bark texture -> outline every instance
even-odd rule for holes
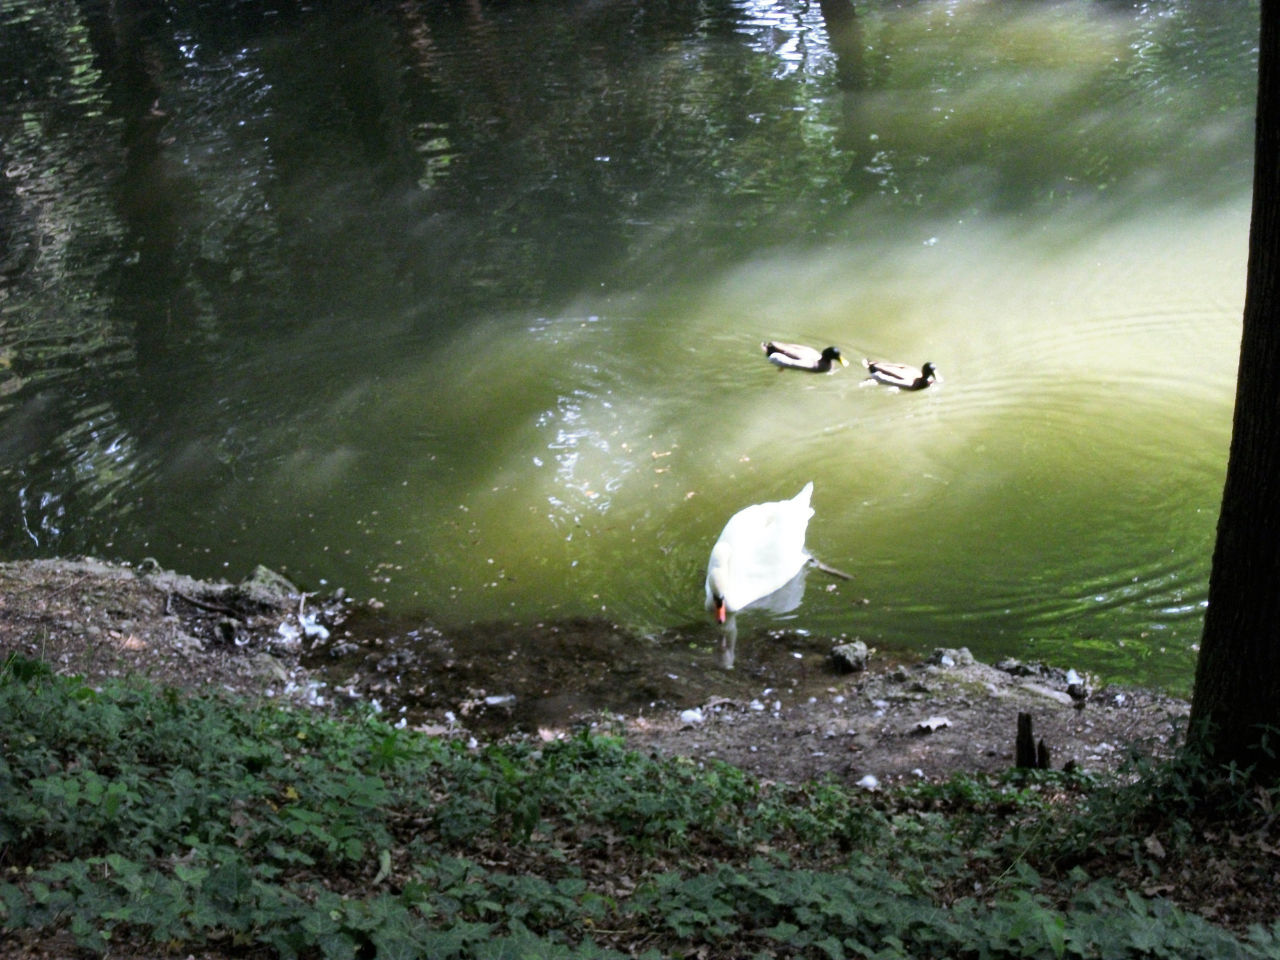
[[[1191,718],[1193,731],[1206,730],[1200,745],[1218,761],[1257,766],[1261,780],[1280,776],[1280,729],[1272,731],[1270,749],[1258,747],[1266,727],[1280,728],[1280,390],[1276,381],[1280,365],[1280,88],[1280,0],[1262,0],[1261,33],[1252,216],[1249,247],[1248,275],[1232,441],[1210,580],[1208,608],[1196,674]]]

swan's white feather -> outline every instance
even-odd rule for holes
[[[810,503],[814,483],[810,482],[792,499],[751,505],[735,513],[726,524],[711,552],[705,585],[708,610],[715,610],[715,597],[722,597],[728,616],[783,587],[809,562],[810,557],[804,548],[807,525],[814,512]]]

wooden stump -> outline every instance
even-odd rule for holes
[[[1019,712],[1017,720],[1017,734],[1015,746],[1015,764],[1018,768],[1035,769],[1050,769],[1050,750],[1042,739],[1037,743],[1034,737],[1032,717],[1029,713]]]

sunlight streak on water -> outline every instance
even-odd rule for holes
[[[369,522],[368,554],[409,571],[378,589],[380,598],[463,620],[598,612],[644,629],[701,619],[701,579],[707,551],[727,516],[746,503],[789,496],[810,478],[816,483],[809,547],[825,561],[855,574],[849,585],[811,575],[804,604],[787,623],[892,644],[965,643],[987,656],[1020,650],[1030,636],[1069,650],[1100,632],[1131,638],[1100,659],[1116,668],[1155,632],[1185,655],[1198,630],[1228,436],[1243,280],[1245,209],[1180,213],[1115,226],[1087,244],[1062,244],[1049,225],[1033,234],[995,222],[953,228],[938,244],[777,253],[713,280],[695,296],[644,298],[523,326],[499,323],[467,333],[451,352],[468,357],[483,343],[486,409],[465,414],[502,427],[478,435],[449,420],[447,397],[464,390],[477,367],[408,369],[381,390],[378,429],[409,422],[421,409],[439,409],[432,462],[406,461],[399,476],[356,479],[381,518]],[[919,363],[932,358],[945,379],[914,395],[865,385],[856,366],[826,377],[780,372],[765,362],[757,343],[774,336]],[[453,492],[423,500],[424,489]]]

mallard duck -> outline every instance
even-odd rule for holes
[[[922,369],[899,363],[880,361],[871,361],[864,358],[862,362],[869,372],[869,378],[883,384],[906,390],[918,390],[926,388],[937,379],[936,368],[932,362],[924,363]]]
[[[804,546],[808,523],[814,512],[810,504],[814,484],[810,481],[790,500],[759,503],[741,509],[728,520],[711,552],[705,582],[706,607],[720,624],[732,628],[734,615],[743,608],[785,586],[811,559]]]
[[[830,346],[820,351],[805,345],[775,341],[762,342],[761,346],[768,360],[781,368],[787,368],[819,373],[827,373],[831,371],[833,362],[837,362],[842,366],[848,366],[847,362],[836,347]]]

